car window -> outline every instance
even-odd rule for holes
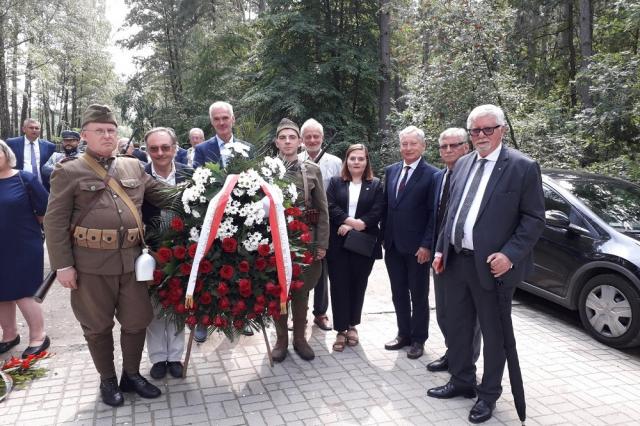
[[[572,224],[580,226],[585,228],[589,228],[582,216],[578,211],[577,208],[572,205],[563,197],[557,192],[551,188],[543,184],[543,189],[545,201],[545,210],[558,210],[566,214]]]

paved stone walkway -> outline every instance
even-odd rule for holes
[[[232,343],[215,333],[205,344],[194,344],[188,378],[184,380],[171,378],[155,382],[164,392],[160,398],[148,401],[127,393],[125,406],[114,409],[99,402],[98,386],[99,381],[79,327],[69,307],[67,291],[57,284],[44,305],[48,331],[55,356],[41,364],[50,370],[46,377],[36,380],[24,389],[14,391],[0,406],[0,424],[42,425],[49,424],[146,425],[214,424],[218,425],[413,424],[465,424],[473,399],[438,400],[426,397],[426,389],[448,381],[447,373],[428,373],[425,364],[444,353],[443,337],[435,324],[434,310],[424,357],[418,360],[407,359],[405,350],[395,352],[385,351],[382,346],[395,335],[395,319],[384,262],[376,262],[365,304],[363,323],[359,328],[361,344],[354,348],[347,347],[343,353],[332,353],[331,348],[335,335],[312,326],[307,327],[317,358],[310,363],[302,360],[292,351],[283,364],[270,368],[262,335],[240,338]],[[555,308],[545,308],[546,302],[524,295],[516,299],[513,313],[528,405],[528,425],[576,424],[587,425],[640,424],[640,350],[620,351],[599,344],[582,331],[571,313]],[[485,424],[519,424],[512,400],[508,379],[505,374],[503,395],[498,402],[493,419]],[[19,316],[20,330],[24,342],[28,334],[24,320]],[[141,371],[147,376],[150,366],[145,352]],[[12,354],[19,355],[25,346],[21,343]],[[268,329],[271,341],[275,342],[275,331]],[[478,375],[483,370],[480,359]]]

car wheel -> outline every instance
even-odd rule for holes
[[[613,347],[620,348],[640,345],[640,297],[637,290],[625,279],[617,275],[609,274],[602,274],[594,277],[587,282],[580,293],[579,304],[579,311],[582,324],[589,333],[599,341]]]

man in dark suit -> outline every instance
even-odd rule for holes
[[[49,190],[49,182],[47,178],[43,179],[41,172],[42,167],[56,150],[55,144],[39,138],[41,129],[41,125],[38,121],[28,117],[23,123],[22,130],[25,135],[6,140],[7,144],[12,150],[16,156],[16,164],[15,168],[30,172],[37,176],[39,181],[43,183],[47,190]]]
[[[389,275],[398,328],[398,332],[396,338],[384,345],[386,350],[397,350],[406,346],[411,346],[407,354],[408,358],[415,359],[422,356],[424,344],[428,336],[428,293],[429,289],[428,270],[433,240],[433,225],[434,175],[438,170],[421,159],[426,145],[423,131],[414,126],[409,126],[399,133],[401,155],[404,160],[385,168],[385,195],[386,207],[382,222],[385,253],[385,262]]]
[[[188,151],[187,150],[183,148],[178,146],[177,151],[175,158],[175,161],[179,163],[184,164],[186,165],[188,160],[187,155]]]
[[[439,233],[449,197],[451,188],[450,183],[456,161],[469,151],[469,147],[466,130],[462,128],[448,128],[439,135],[439,154],[446,167],[435,174],[435,197],[434,201],[435,223],[433,235],[433,241],[435,242]],[[436,319],[447,344],[446,317],[446,287],[440,275],[434,273],[433,278],[436,306]],[[448,370],[448,356],[446,352],[443,356],[427,365],[427,369],[432,372]],[[481,337],[479,325],[476,321],[473,343],[473,356],[474,362],[478,359],[480,351]]]
[[[476,151],[468,154],[458,160],[451,184],[453,188],[437,245],[433,265],[435,272],[441,274],[447,288],[446,295],[450,382],[445,385],[428,390],[428,395],[435,398],[472,397],[476,395],[476,369],[472,359],[472,341],[476,313],[480,323],[484,344],[484,369],[482,381],[477,388],[478,399],[469,414],[469,422],[480,423],[491,418],[495,403],[502,391],[501,384],[506,359],[501,316],[511,314],[500,310],[499,299],[510,303],[516,287],[533,268],[532,250],[544,228],[544,202],[539,164],[515,150],[502,145],[502,138],[508,132],[503,111],[494,105],[482,105],[472,110],[467,121],[468,131]]]
[[[225,166],[228,159],[222,151],[226,143],[238,142],[250,145],[245,142],[234,139],[232,131],[235,120],[232,106],[228,102],[217,101],[212,104],[209,109],[209,114],[211,122],[216,132],[214,137],[196,146],[193,163],[194,168],[201,166],[208,162],[218,163],[221,167]]]

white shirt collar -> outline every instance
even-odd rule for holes
[[[500,143],[500,144],[497,148],[484,158],[485,159],[492,162],[497,162],[499,156],[502,149],[502,143]],[[482,158],[476,150],[476,162],[480,159]]]
[[[166,178],[158,174],[157,173],[154,166],[153,162],[151,162],[151,172],[153,177],[162,182],[166,183],[170,185],[175,186],[176,182],[175,181],[175,175],[176,173],[175,164],[172,160],[171,167],[171,172]]]
[[[418,163],[422,160],[422,157],[419,157],[417,160],[412,163],[408,164],[407,163],[403,161],[403,169],[407,166],[408,166],[413,170],[417,167]]]

